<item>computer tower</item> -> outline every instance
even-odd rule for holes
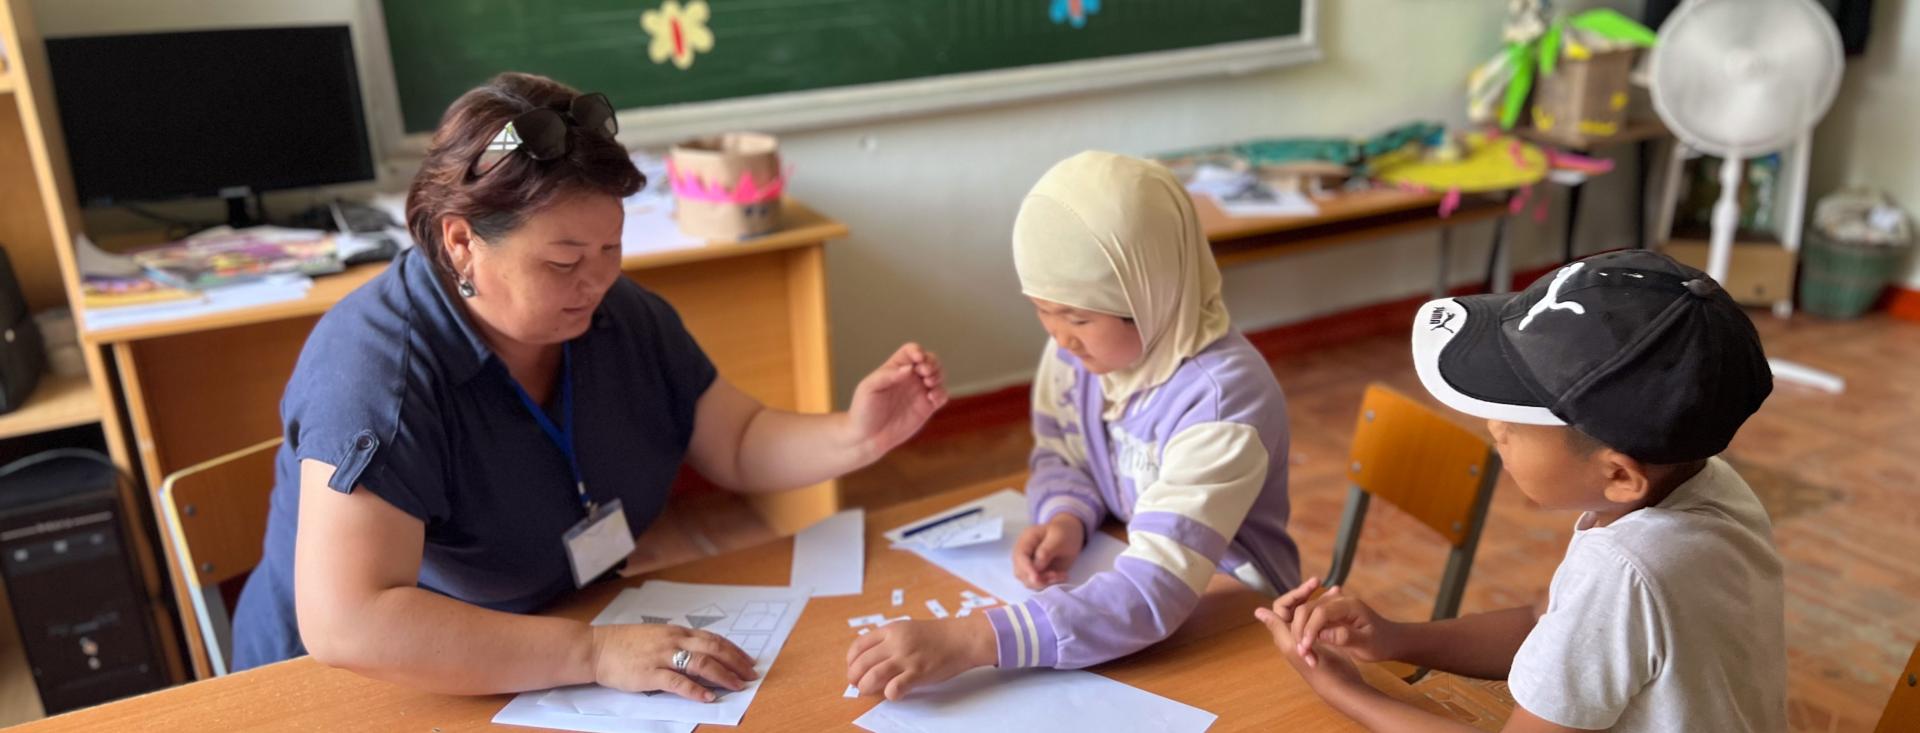
[[[0,568],[22,643],[46,712],[50,715],[158,689],[167,683],[153,620],[125,540],[116,468],[92,452],[66,450],[42,454],[11,464],[14,470],[0,477]]]

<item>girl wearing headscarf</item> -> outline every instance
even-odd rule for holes
[[[897,699],[913,687],[937,682],[978,666],[1081,668],[1124,656],[1168,637],[1184,622],[1218,574],[1272,596],[1299,584],[1298,551],[1288,532],[1288,433],[1284,396],[1263,356],[1232,326],[1221,296],[1221,278],[1190,198],[1175,176],[1159,165],[1110,153],[1086,152],[1061,162],[1044,175],[1023,202],[1013,232],[1014,261],[1023,288],[1050,337],[1031,391],[1035,447],[1026,491],[1033,525],[1015,541],[1015,575],[1038,592],[1027,601],[966,618],[895,623],[858,638],[849,653],[849,681],[863,692]],[[1110,516],[1127,524],[1130,545],[1112,567],[1077,586],[1062,586],[1087,537]]]

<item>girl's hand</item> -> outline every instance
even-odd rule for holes
[[[1085,528],[1081,521],[1070,514],[1063,513],[1056,515],[1044,524],[1029,527],[1017,538],[1013,553],[1013,561],[1016,578],[1029,588],[1035,590],[1064,582],[1068,579],[1069,571],[1085,543]]]
[[[849,650],[848,683],[857,687],[862,695],[883,694],[890,700],[900,700],[914,688],[944,681],[974,668],[996,665],[998,652],[995,633],[983,614],[970,617],[925,621],[904,621],[892,623],[857,638]]]

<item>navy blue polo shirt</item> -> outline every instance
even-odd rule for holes
[[[584,516],[565,454],[549,440],[516,392],[513,381],[439,281],[428,258],[416,248],[334,306],[309,335],[281,403],[285,442],[279,452],[262,562],[247,581],[233,618],[234,670],[303,655],[292,595],[301,460],[314,459],[336,466],[330,490],[370,492],[426,524],[419,586],[485,608],[517,613],[533,611],[575,588],[561,535]],[[716,371],[667,302],[622,277],[600,303],[589,330],[570,343],[577,459],[590,496],[601,504],[618,497],[635,532],[650,525],[661,513],[692,436],[696,402],[716,378]]]

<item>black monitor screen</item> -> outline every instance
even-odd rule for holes
[[[345,25],[57,38],[46,41],[52,77],[80,200],[89,204],[219,195],[242,186],[258,192],[373,179],[374,169],[349,32]]]

